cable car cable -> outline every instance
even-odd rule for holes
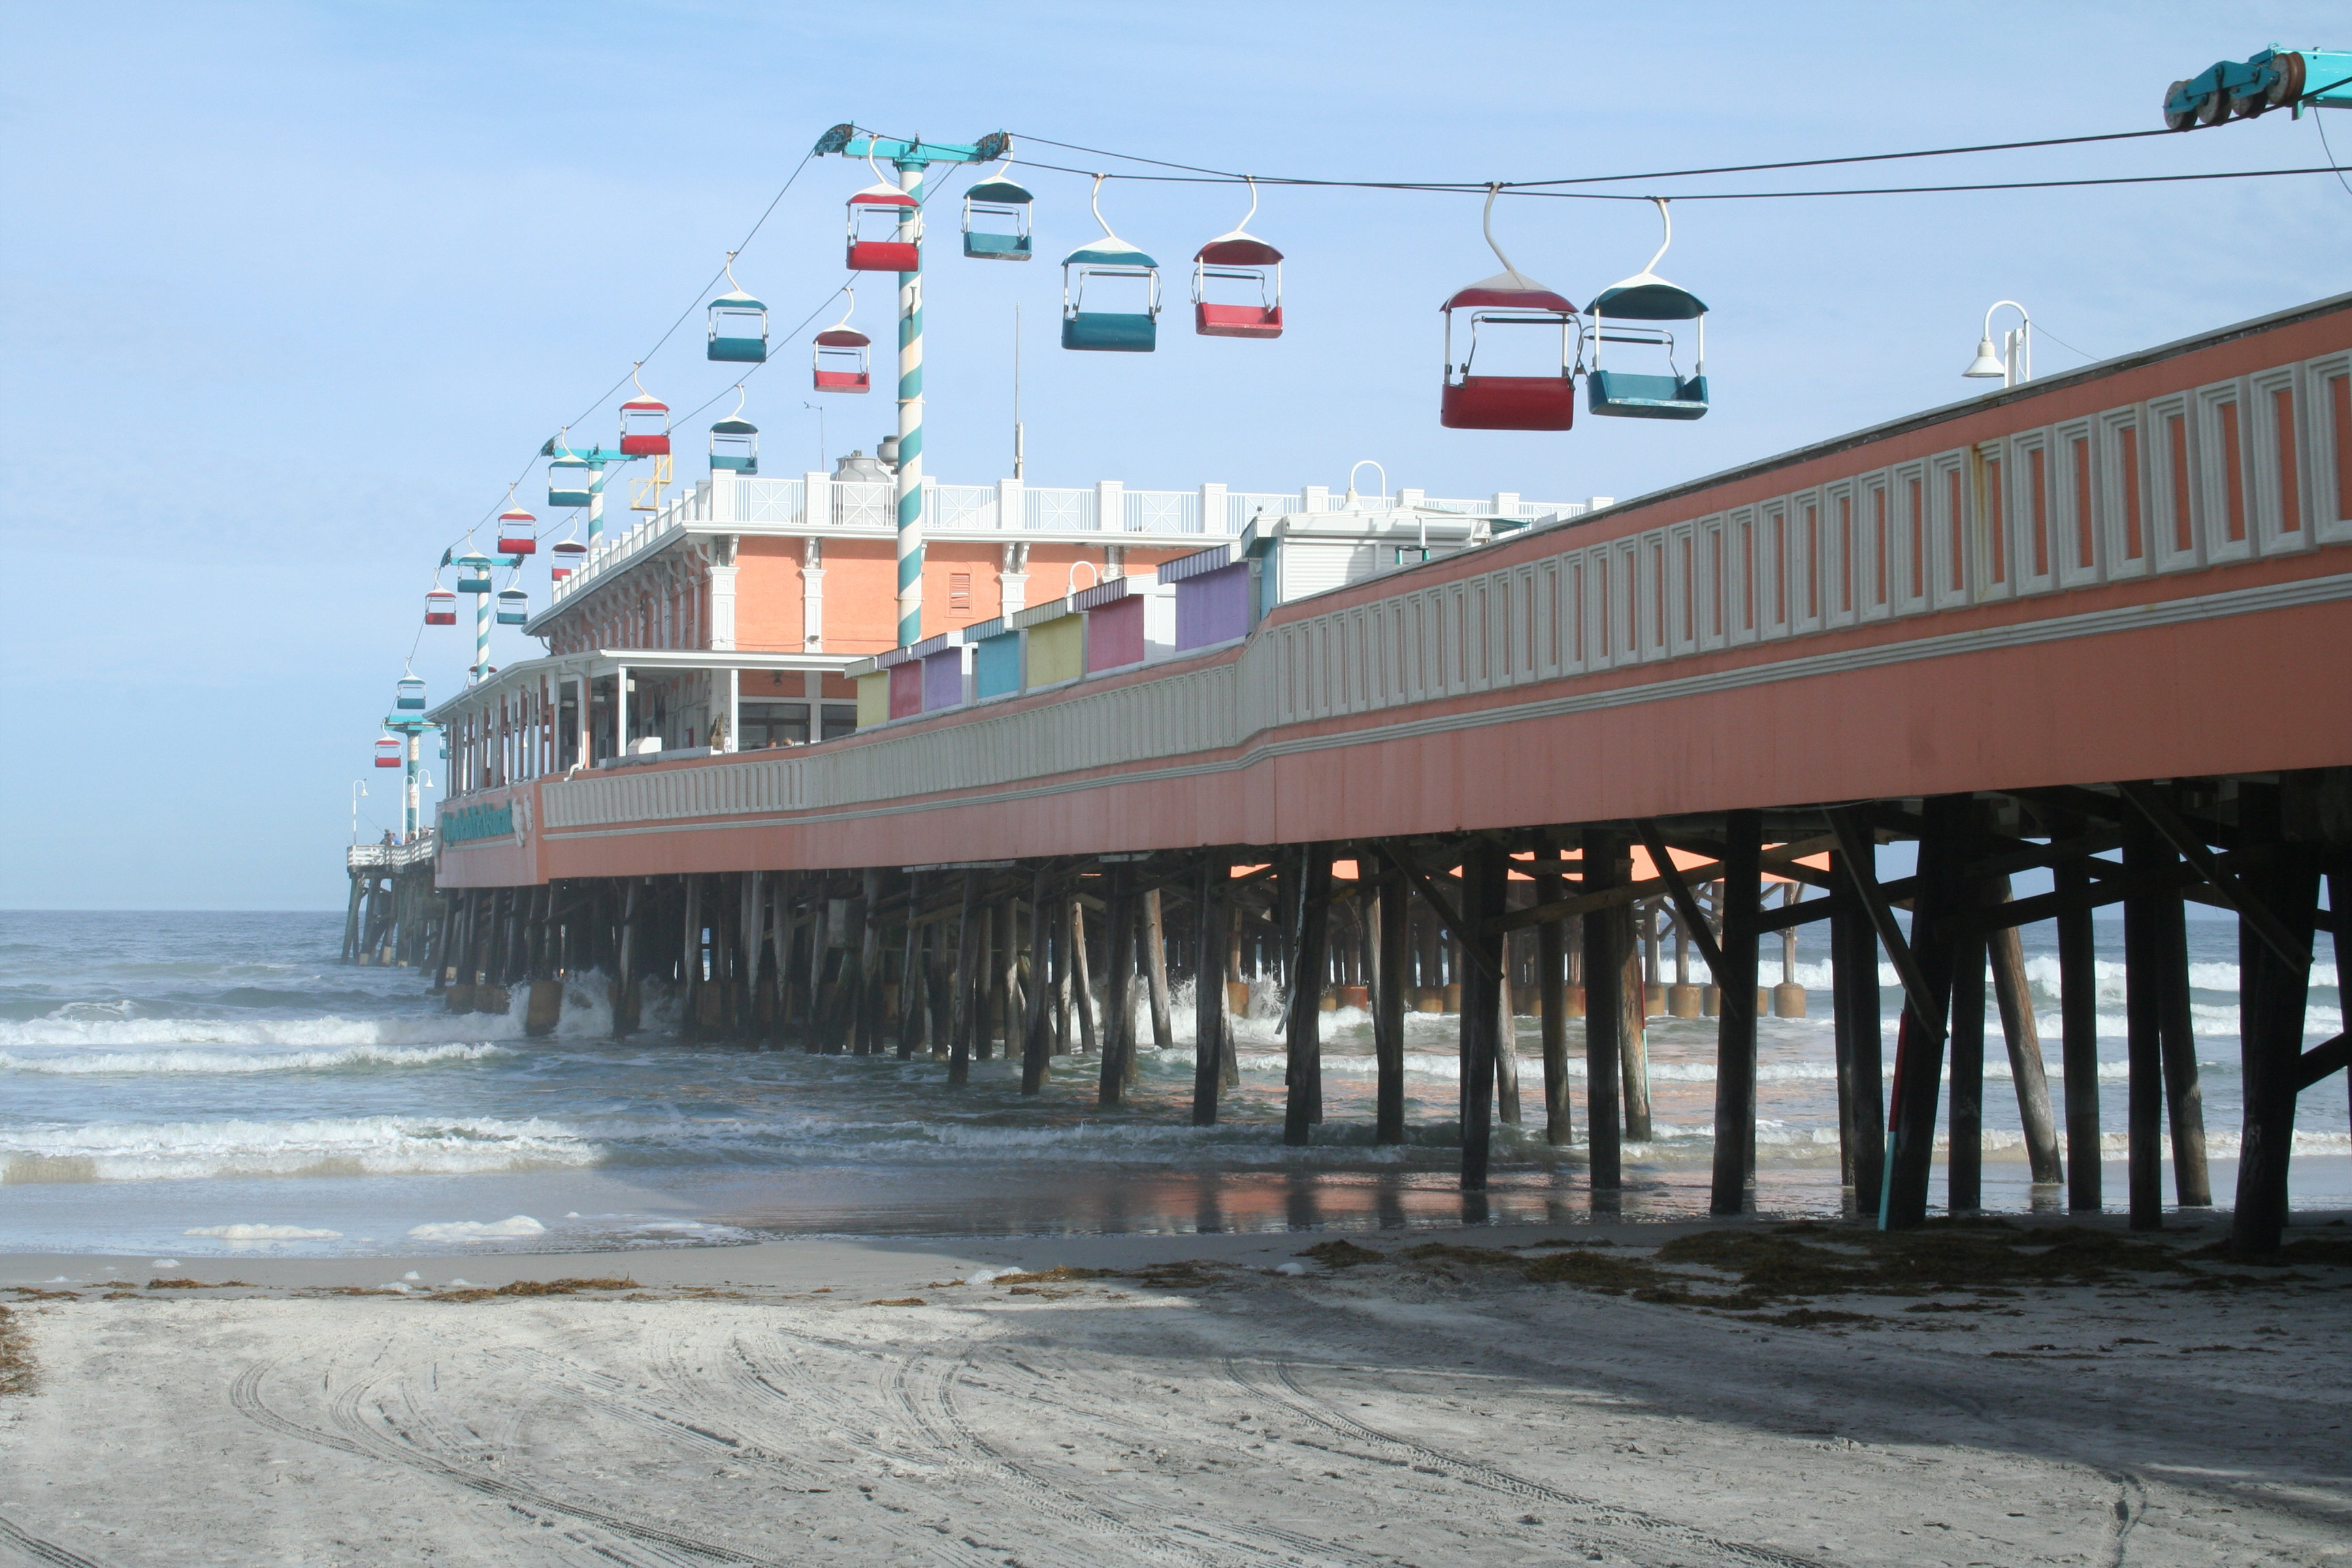
[[[735,248],[734,254],[740,255],[749,245],[815,155],[813,150],[804,155],[758,219]],[[703,308],[712,289],[724,274],[723,267],[721,272],[714,275],[701,288],[695,300],[668,328],[638,363],[647,360],[674,335],[679,325],[698,309]],[[631,379],[630,375],[625,375],[601,395],[585,409],[565,426],[583,424]],[[537,464],[539,454],[535,449],[531,458],[509,488],[509,492],[528,477],[531,469]],[[487,522],[495,511],[495,504],[493,509],[486,512],[475,526]],[[819,311],[824,307],[820,304]]]
[[[2352,172],[2332,162],[2328,164],[2296,168],[2230,171],[2184,174],[2089,177],[2065,180],[1989,182],[1932,185],[1751,192],[1675,193],[1671,198],[1677,201],[1793,199],[1836,196],[1962,193],[1983,191],[2048,189],[2239,179]],[[1491,184],[1510,195],[1557,199],[1649,202],[1654,196],[1531,188],[1529,183],[1490,182],[1462,185],[1393,182],[1359,182],[1297,180],[1255,175],[1259,183],[1297,186],[1409,191],[1413,193],[1484,195]],[[1114,175],[1121,179],[1158,183],[1243,184],[1244,177],[1179,179],[1171,176]],[[1023,167],[1094,178],[1096,171],[1015,160]]]
[[[1544,180],[1500,182],[1505,191],[1555,184],[1615,183],[1969,154],[2179,135],[2161,126],[2156,129],[1899,152],[1618,174],[1563,177]],[[1492,181],[1349,181],[1242,174],[1118,153],[1018,132],[1020,140],[1232,181],[1253,177],[1266,184],[1470,191],[1483,193]],[[2315,89],[2324,93],[2340,83]],[[1151,176],[1124,175],[1134,180]]]

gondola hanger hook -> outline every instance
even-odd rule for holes
[[[1009,136],[1005,141],[1003,155],[997,166],[983,176],[977,184],[982,184],[1005,178],[1008,170],[1014,163],[1012,140]]]
[[[1515,278],[1521,277],[1515,266],[1497,242],[1493,233],[1491,220],[1494,205],[1501,188],[1500,182],[1490,183],[1488,195],[1486,201],[1482,221],[1486,240],[1503,265],[1506,273]]]
[[[1090,199],[1091,209],[1106,238],[1116,239],[1116,236],[1101,215],[1099,208],[1099,195],[1102,185],[1109,176],[1104,174],[1098,173],[1094,175],[1094,180]]]

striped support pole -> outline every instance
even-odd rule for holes
[[[405,752],[404,808],[404,842],[414,841],[419,826],[420,807],[419,768],[422,730],[412,728],[407,732]]]
[[[922,303],[919,250],[917,270],[898,273],[899,330],[898,514],[898,644],[902,647],[921,639],[924,545],[922,434]],[[898,163],[902,189],[919,199],[924,163]],[[916,207],[902,210],[900,224],[902,237],[918,238],[922,213]]]
[[[591,467],[590,496],[587,524],[587,542],[592,551],[599,542],[603,528],[605,469],[602,463]]]
[[[471,683],[478,683],[486,679],[488,668],[488,654],[492,619],[492,595],[489,591],[474,594],[477,606],[476,620],[477,656],[471,674]]]

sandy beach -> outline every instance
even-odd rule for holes
[[[47,1563],[2315,1563],[2352,1556],[2341,1342],[2352,1312],[2352,1227],[2302,1215],[2283,1265],[2247,1268],[2203,1253],[2221,1226],[2179,1225],[2150,1243],[2113,1225],[1943,1228],[1894,1242],[1846,1226],[1632,1225],[1366,1235],[1141,1236],[944,1243],[808,1240],[643,1254],[278,1260],[11,1256],[0,1261],[12,1374],[0,1402],[0,1560]]]

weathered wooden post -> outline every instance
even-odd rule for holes
[[[1720,949],[1722,966],[1715,976],[1722,994],[1718,1020],[1714,1153],[1710,1201],[1710,1213],[1736,1215],[1751,1205],[1754,1179],[1757,1063],[1757,993],[1761,903],[1762,817],[1757,811],[1733,811],[1725,816]]]
[[[1076,1015],[1080,1054],[1093,1054],[1097,1050],[1097,1022],[1091,989],[1091,970],[1084,901],[1074,894],[1069,904],[1069,926],[1072,963],[1072,1004]]]
[[[1225,1021],[1228,935],[1231,921],[1229,890],[1230,869],[1221,854],[1213,851],[1203,857],[1196,892],[1195,1059],[1192,1125],[1214,1126],[1218,1118]]]
[[[1948,1210],[1954,1215],[1974,1213],[1982,1208],[1982,1116],[1987,942],[1979,931],[1968,930],[1954,938],[1952,996],[1950,1017],[1950,1103],[1948,1113]],[[1971,898],[1971,905],[1980,904],[1980,898]]]
[[[1409,980],[1411,923],[1408,888],[1402,875],[1390,868],[1378,883],[1375,910],[1374,1024],[1377,1080],[1375,1142],[1386,1145],[1404,1142],[1404,1027],[1405,996]]]
[[[2288,1215],[2288,1176],[2319,874],[2310,855],[2287,853],[2279,785],[2241,782],[2239,800],[2241,850],[2272,850],[2271,858],[2240,878],[2241,1041],[2244,1113],[2231,1247],[2242,1258],[2277,1253]]]
[[[1309,842],[1294,850],[1284,880],[1296,882],[1286,901],[1291,915],[1286,966],[1289,977],[1286,1019],[1286,1051],[1285,1144],[1304,1145],[1309,1142],[1311,1124],[1321,1121],[1320,993],[1324,974],[1331,879],[1330,846]]]
[[[2060,975],[2062,1041],[2069,1210],[2095,1213],[2103,1207],[2102,1133],[2097,1068],[2095,959],[2089,876],[2079,857],[2062,861],[2053,870],[2054,889],[2063,900],[2056,916]],[[2063,818],[2051,824],[2053,839],[2078,831],[2079,824]]]
[[[923,989],[920,973],[920,908],[921,873],[909,871],[908,878],[898,984],[898,1038],[897,1054],[899,1060],[911,1060],[920,1036],[923,1012]]]
[[[2176,891],[2150,900],[2151,945],[2154,954],[2164,1087],[2173,1151],[2177,1203],[2183,1207],[2204,1207],[2212,1205],[2191,1005],[2189,967],[2182,897]],[[2340,882],[2331,882],[2331,910],[2346,910]]]
[[[1590,911],[1584,918],[1584,970],[1587,989],[1586,1068],[1591,1184],[1597,1204],[1603,1194],[1614,1194],[1622,1187],[1620,1112],[1621,1051],[1626,1010],[1624,992],[1631,924],[1622,909]],[[1612,828],[1586,828],[1583,835],[1584,890],[1589,895],[1623,887],[1631,877],[1625,836]]]
[[[2124,900],[2126,1037],[2126,1166],[2129,1225],[2135,1230],[2162,1228],[2163,1050],[2162,1047],[2163,984],[2160,976],[2166,955],[2159,927],[2162,894],[2142,892]],[[2178,865],[2178,858],[2154,826],[2133,815],[2121,823],[2126,879],[2135,883],[2161,875]]]
[[[1098,1106],[1107,1109],[1120,1106],[1128,1080],[1128,1058],[1133,1049],[1134,1037],[1131,984],[1134,972],[1134,910],[1127,867],[1117,863],[1108,868],[1104,927],[1107,973],[1103,1043],[1098,1077]]]
[[[1459,1017],[1464,1084],[1460,1186],[1465,1192],[1485,1192],[1488,1181],[1498,1019],[1501,1002],[1501,942],[1489,925],[1504,914],[1508,860],[1507,851],[1482,834],[1468,838],[1463,858],[1459,942],[1462,997]]]
[[[1497,960],[1497,1020],[1495,1055],[1497,1117],[1505,1125],[1517,1126],[1522,1119],[1516,1046],[1516,998],[1511,978],[1513,933],[1506,933],[1491,938]],[[1507,871],[1497,915],[1508,911],[1510,898],[1507,857]]]
[[[1912,938],[1906,951],[1913,974],[1906,980],[1906,1005],[1899,1034],[1889,1114],[1890,1135],[1885,1196],[1879,1221],[1883,1229],[1915,1228],[1925,1222],[1951,1000],[1954,943],[1945,922],[1967,912],[1966,842],[1972,805],[1967,796],[1938,795],[1923,801]]]
[[[974,1025],[974,950],[976,936],[974,916],[977,900],[976,873],[968,869],[963,874],[958,921],[949,1076],[950,1085],[962,1085],[969,1081],[971,1035]]]
[[[1648,1142],[1654,1136],[1647,1071],[1646,1034],[1647,984],[1637,916],[1638,904],[1628,903],[1600,911],[1591,918],[1618,925],[1617,941],[1623,972],[1617,993],[1621,1015],[1618,1052],[1621,1071],[1625,1138],[1635,1142]]]
[[[2021,1121],[2032,1182],[2037,1185],[2057,1184],[2064,1174],[2039,1033],[2022,955],[2021,935],[2015,924],[2003,924],[1988,933],[1988,952],[2009,1061],[2019,1101]],[[2011,881],[2004,875],[1987,890],[1987,900],[2002,905],[2011,901]]]
[[[1052,992],[1048,969],[1054,946],[1055,902],[1051,896],[1051,881],[1045,863],[1041,862],[1033,869],[1030,927],[1030,982],[1026,993],[1023,1038],[1021,1093],[1027,1096],[1041,1093],[1050,1063],[1052,1037],[1049,1001]]]
[[[1142,907],[1149,1003],[1155,1050],[1163,1052],[1173,1047],[1172,1018],[1170,995],[1167,954],[1167,937],[1163,924],[1160,888],[1154,886],[1143,895]]]
[[[1554,1147],[1566,1147],[1572,1140],[1572,1121],[1568,1065],[1566,1025],[1567,1015],[1562,921],[1548,920],[1537,928],[1537,984],[1543,1058],[1547,1142]],[[1534,896],[1538,906],[1561,901],[1565,896],[1564,864],[1558,846],[1548,838],[1539,843]]]

